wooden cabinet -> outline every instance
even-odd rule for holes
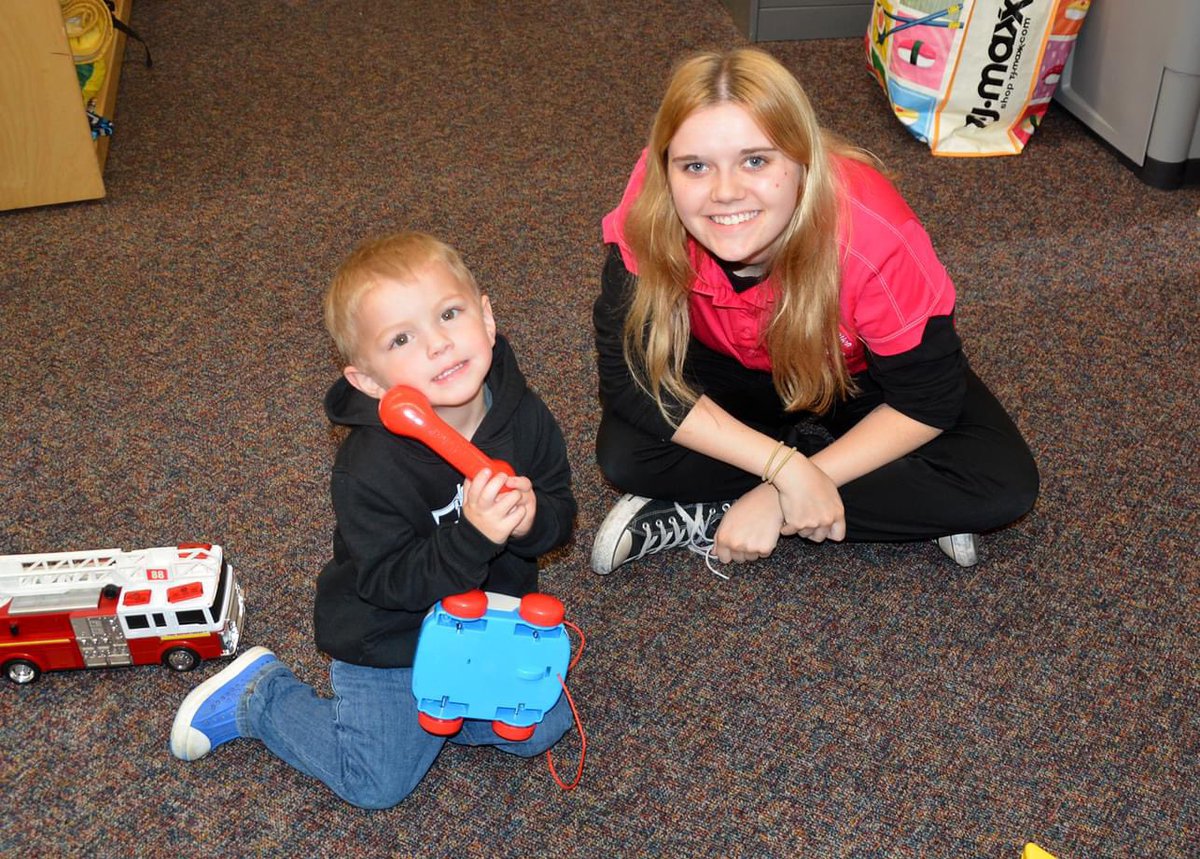
[[[92,139],[76,70],[68,45],[59,0],[0,0],[3,8],[0,17],[0,210],[99,198],[105,195],[102,173],[108,152],[109,138]],[[117,30],[105,56],[107,75],[95,99],[97,113],[109,119],[113,117],[126,35]],[[128,24],[132,0],[116,0],[116,16]]]

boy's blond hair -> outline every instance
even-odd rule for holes
[[[457,251],[429,234],[413,231],[403,231],[362,241],[339,266],[324,297],[324,313],[325,323],[345,365],[354,364],[357,350],[357,312],[364,296],[385,279],[411,284],[417,281],[422,270],[434,263],[443,263],[461,283],[469,285],[477,297],[480,293],[477,282]]]

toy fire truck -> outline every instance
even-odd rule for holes
[[[36,681],[44,671],[160,663],[174,671],[190,671],[204,660],[230,655],[236,651],[243,620],[244,599],[232,567],[218,544],[183,543],[176,546],[152,548],[127,552],[117,549],[0,556],[0,670],[11,683],[26,684]]]

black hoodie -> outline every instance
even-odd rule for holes
[[[380,422],[378,403],[340,378],[328,391],[324,404],[330,421],[352,428],[339,448],[330,481],[336,523],[332,557],[318,578],[314,617],[316,645],[334,659],[373,667],[404,667],[412,664],[420,624],[428,609],[442,597],[478,587],[518,597],[538,589],[537,556],[565,543],[571,536],[576,509],[564,440],[559,427],[542,400],[530,390],[505,339],[498,335],[486,384],[491,394],[491,406],[471,441],[490,457],[510,463],[517,474],[530,477],[537,500],[536,518],[528,535],[498,546],[460,515],[463,476],[420,441],[392,435]]]

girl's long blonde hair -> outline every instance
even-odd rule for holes
[[[787,409],[823,412],[854,389],[838,342],[840,267],[838,246],[839,186],[830,155],[837,154],[864,160],[869,157],[823,131],[799,82],[777,60],[760,50],[745,48],[724,53],[706,52],[689,57],[675,68],[650,131],[644,186],[627,219],[624,235],[638,263],[637,282],[624,330],[625,357],[639,383],[654,397],[665,417],[674,424],[678,420],[664,405],[664,394],[690,407],[699,396],[684,378],[684,361],[690,336],[688,297],[695,274],[689,257],[688,236],[675,209],[668,184],[668,145],[684,121],[696,110],[730,102],[744,108],[780,152],[807,168],[796,210],[778,240],[767,270],[774,308],[763,336],[770,357],[775,388]]]

